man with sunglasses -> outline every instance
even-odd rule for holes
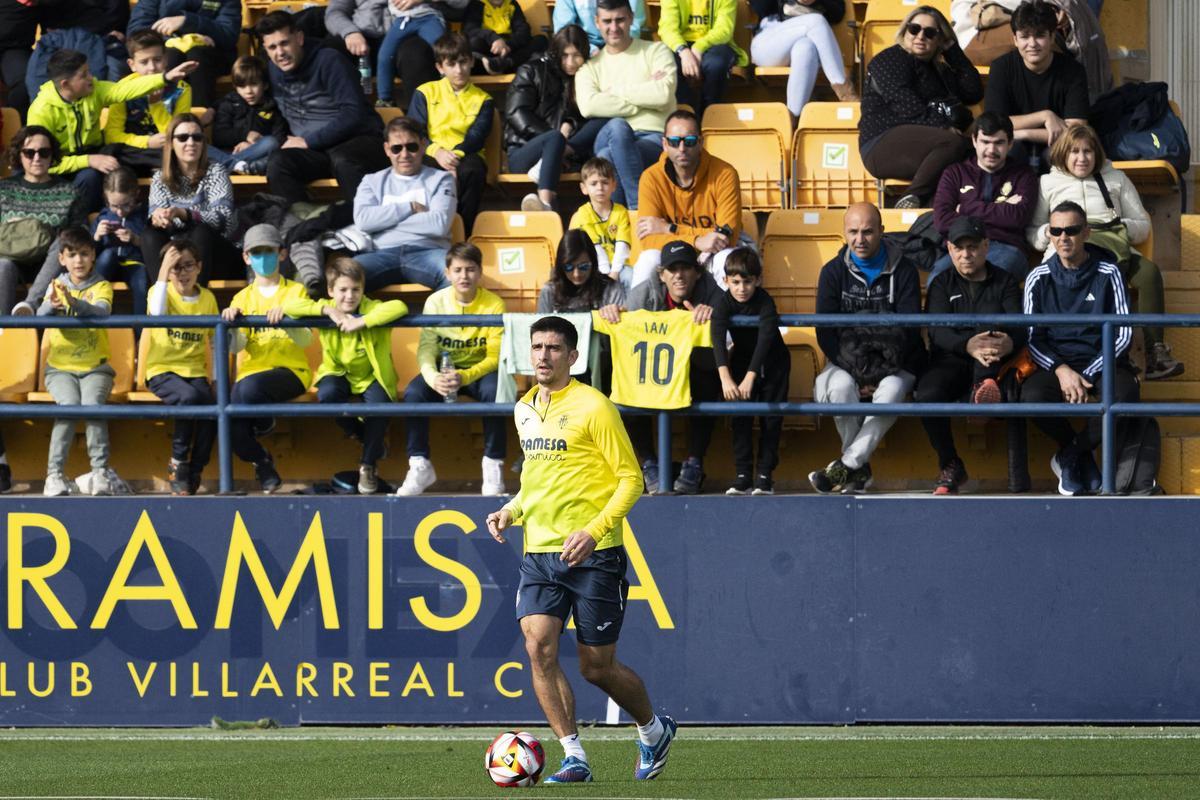
[[[384,151],[392,163],[391,167],[365,176],[359,185],[354,202],[354,222],[357,227],[372,237],[376,247],[375,251],[356,255],[356,259],[366,273],[366,291],[397,283],[418,283],[436,290],[450,285],[444,269],[456,204],[455,177],[452,173],[424,165],[423,156],[428,143],[420,125],[411,118],[398,117],[391,120],[386,129]]]
[[[1089,99],[1086,70],[1069,54],[1056,53],[1054,35],[1058,22],[1056,6],[1044,0],[1021,4],[1011,16],[1011,26],[1016,49],[994,60],[991,65],[985,95],[985,110],[1012,118],[1015,135],[1013,157],[1044,172],[1049,169],[1049,160],[1044,151],[1072,124],[1086,124],[1089,108]]]
[[[1127,357],[1133,330],[1125,325],[1115,330],[1115,363],[1105,365],[1102,353],[1102,330],[1099,324],[1087,324],[1086,315],[1129,314],[1123,278],[1109,251],[1087,243],[1090,231],[1084,209],[1070,200],[1056,205],[1049,216],[1049,234],[1056,254],[1028,274],[1024,291],[1025,314],[1081,314],[1079,327],[1030,326],[1029,352],[1039,369],[1022,382],[1021,402],[1037,403],[1053,402],[1084,403],[1099,395],[1105,368],[1114,370],[1114,395],[1110,401],[1118,403],[1137,402],[1140,398],[1139,383]],[[1057,478],[1060,495],[1094,494],[1101,490],[1101,474],[1091,452],[1102,442],[1101,417],[1089,417],[1083,429],[1077,432],[1066,418],[1035,418],[1034,423],[1060,446],[1050,465]]]
[[[663,153],[657,163],[642,172],[639,189],[642,204],[635,231],[641,242],[642,251],[634,267],[632,287],[653,278],[661,258],[661,248],[670,241],[682,239],[694,247],[720,287],[724,287],[723,256],[718,256],[737,245],[741,227],[741,198],[738,174],[730,164],[704,151],[698,118],[691,112],[681,108],[668,116],[662,141]]]
[[[659,157],[666,118],[675,108],[676,68],[674,56],[665,44],[632,38],[630,30],[634,17],[628,0],[597,0],[596,22],[605,42],[604,47],[579,70],[575,77],[576,100],[580,111],[587,118],[611,118],[599,132],[594,144],[595,154],[615,164],[618,185],[612,199],[632,210],[638,209],[638,182],[643,170]]]

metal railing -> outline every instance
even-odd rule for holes
[[[112,404],[101,406],[67,406],[33,403],[0,403],[0,418],[124,419],[216,418],[220,494],[233,492],[233,479],[230,419],[239,417],[508,416],[513,412],[514,403],[424,403],[234,404],[230,402],[229,333],[231,328],[267,326],[265,317],[241,317],[230,323],[217,316],[113,316],[102,318],[0,316],[0,328],[147,328],[162,327],[215,328],[212,348],[216,403],[207,407],[149,404]],[[769,415],[860,416],[1083,417],[1102,417],[1102,493],[1114,492],[1116,419],[1121,416],[1200,416],[1199,403],[1115,403],[1113,370],[1103,369],[1098,403],[1079,404],[1055,403],[984,404],[956,403],[835,403],[697,402],[687,408],[668,411],[622,407],[622,413],[657,416],[657,452],[661,475],[671,475],[671,417],[676,416],[764,416]],[[1200,327],[1200,314],[1130,315],[985,315],[783,314],[781,325],[799,327],[950,327],[969,326],[1010,328],[1019,320],[1021,324],[1056,327],[1101,326],[1102,350],[1105,366],[1115,362],[1115,327]],[[397,319],[391,327],[501,327],[501,315],[417,315]],[[281,320],[279,327],[334,327],[328,317]],[[756,317],[734,317],[734,326],[757,326]]]

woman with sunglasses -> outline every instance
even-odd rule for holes
[[[153,173],[149,204],[150,222],[143,235],[143,250],[148,274],[157,275],[160,269],[160,250],[173,238],[185,236],[200,250],[203,269],[198,282],[203,285],[213,278],[239,279],[246,276],[240,253],[231,241],[237,226],[232,185],[225,167],[209,160],[208,148],[200,119],[193,114],[185,113],[174,116],[166,131],[162,168]]]
[[[1054,252],[1049,226],[1050,211],[1064,201],[1073,201],[1085,210],[1090,230],[1089,244],[1100,246],[1112,252],[1126,282],[1134,291],[1131,298],[1134,313],[1157,314],[1165,311],[1163,278],[1158,266],[1138,252],[1134,246],[1146,242],[1151,232],[1151,220],[1132,181],[1108,161],[1098,136],[1089,125],[1074,125],[1056,140],[1050,151],[1051,171],[1040,178],[1039,199],[1027,230],[1029,242],[1048,259]],[[1184,365],[1175,359],[1160,327],[1142,329],[1145,347],[1147,381],[1175,377],[1184,371]]]
[[[983,88],[979,73],[960,48],[951,26],[939,10],[930,6],[919,6],[909,13],[898,29],[895,45],[880,52],[868,65],[859,128],[861,157],[868,171],[877,178],[909,180],[909,191],[894,204],[898,208],[926,207],[931,200],[944,167],[962,160],[971,152],[971,141],[963,134],[973,119],[968,107],[983,99]]]
[[[765,67],[790,66],[786,92],[787,105],[793,116],[798,117],[811,96],[819,68],[826,76],[840,102],[857,102],[860,98],[846,72],[843,56],[832,28],[842,20],[845,14],[845,0],[751,0],[750,4],[761,21],[751,42],[751,59],[755,65]]]
[[[575,103],[574,76],[589,58],[590,48],[587,35],[579,25],[567,25],[555,34],[546,53],[520,66],[507,92],[504,134],[510,172],[528,172],[537,184],[537,192],[526,195],[522,201],[522,211],[553,210],[564,158],[580,164],[592,156],[595,138],[608,119],[584,119]]]
[[[70,181],[50,174],[50,168],[60,160],[60,145],[46,128],[39,126],[26,126],[17,130],[10,143],[9,156],[12,169],[20,173],[0,180],[0,312],[31,316],[52,280],[62,270],[58,258],[58,232],[64,228],[86,225],[86,200]],[[23,283],[31,283],[26,301],[16,305],[18,287]]]

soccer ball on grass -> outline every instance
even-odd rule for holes
[[[529,787],[536,784],[544,768],[545,756],[543,748],[539,741],[530,734],[523,731],[507,731],[496,737],[486,750],[485,765],[489,778],[499,787]]]

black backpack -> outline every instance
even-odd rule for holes
[[[1182,122],[1170,107],[1167,84],[1162,82],[1125,84],[1097,98],[1089,114],[1089,122],[1097,131],[1108,156],[1114,160],[1167,160],[1181,174],[1189,169],[1191,157],[1190,141]]]
[[[892,232],[884,234],[883,239],[899,246],[905,258],[909,259],[920,271],[930,272],[936,260],[947,253],[943,238],[934,225],[934,213],[929,211],[917,217],[906,232]]]
[[[1151,495],[1163,493],[1156,480],[1160,465],[1161,447],[1161,433],[1157,420],[1152,417],[1129,417],[1118,419],[1116,427],[1117,455],[1116,473],[1114,479],[1114,492],[1123,495]]]

